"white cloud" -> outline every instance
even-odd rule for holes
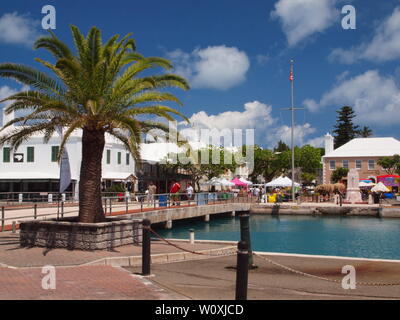
[[[317,111],[324,107],[330,106],[334,106],[338,108],[344,105],[348,105],[353,107],[357,115],[356,122],[364,124],[388,125],[400,122],[400,89],[393,77],[380,75],[377,70],[369,70],[364,73],[349,79],[347,79],[336,85],[329,91],[324,94],[319,102],[309,99],[302,103],[311,111]]]
[[[285,125],[278,127],[272,129],[268,136],[268,141],[270,146],[273,146],[277,144],[277,142],[281,140],[287,144],[291,146],[291,127]],[[303,125],[296,125],[294,128],[294,145],[305,145],[305,138],[309,135],[315,133],[316,129],[312,127],[308,122]]]
[[[223,45],[219,46],[211,46],[204,49],[196,49],[190,53],[186,53],[179,49],[168,53],[168,57],[174,62],[175,68],[175,72],[187,78],[193,88],[208,88],[220,90],[226,90],[238,85],[245,81],[247,72],[250,66],[249,59],[245,52],[241,51],[235,47],[228,47]]]
[[[0,100],[4,99],[18,92],[15,90],[7,86],[3,86],[1,87],[0,88]],[[7,107],[11,102],[6,102],[4,103],[0,103],[0,116],[1,120],[0,122],[0,126],[2,126],[3,122],[3,109]]]
[[[277,126],[278,119],[272,116],[272,106],[256,101],[245,103],[243,111],[227,111],[214,115],[210,115],[203,111],[193,114],[190,120],[192,128],[187,128],[180,131],[183,135],[187,136],[189,140],[194,141],[202,140],[199,137],[199,129],[216,129],[221,132],[228,128],[232,134],[235,129],[241,129],[244,133],[246,129],[254,129],[255,143],[265,146],[274,147],[280,139],[290,144],[290,127],[286,126]],[[295,143],[304,144],[307,136],[315,132],[315,129],[309,124],[295,126]]]
[[[304,143],[310,145],[316,148],[324,147],[325,139],[325,137],[323,136],[319,137],[318,137],[310,139]]]
[[[337,0],[279,0],[275,5],[275,10],[271,12],[271,16],[280,20],[283,28],[283,30],[286,35],[289,46],[294,46],[315,33],[319,33],[330,27],[334,22],[339,21],[339,12],[334,6]]]
[[[396,7],[392,14],[385,19],[377,28],[374,33],[372,40],[365,42],[348,50],[339,48],[333,50],[329,57],[329,61],[338,61],[342,63],[349,64],[353,63],[359,60],[365,60],[383,62],[400,58],[400,7]]]
[[[16,12],[13,13],[5,13],[0,19],[0,42],[11,44],[20,44],[28,46],[31,46],[36,39],[40,35],[39,31],[40,22],[34,20],[27,15],[20,15]]]

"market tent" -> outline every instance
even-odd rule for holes
[[[238,178],[233,179],[231,182],[234,183],[235,186],[242,186],[244,187],[249,185],[246,183],[245,183]]]
[[[220,179],[216,177],[214,177],[205,183],[206,185],[219,186],[221,185]]]
[[[243,178],[240,178],[239,180],[247,184],[248,185],[252,185],[253,183],[252,182],[247,180]]]
[[[389,189],[381,182],[379,182],[376,186],[371,189],[372,192],[389,192]]]
[[[231,182],[224,178],[223,178],[219,180],[221,181],[220,182],[222,186],[224,186],[231,187],[236,185],[232,182]]]
[[[292,185],[292,180],[287,177],[282,177],[282,176],[264,185],[267,187],[291,187]],[[295,187],[299,187],[300,185],[300,184],[295,182],[294,185]]]
[[[359,187],[372,187],[376,185],[376,184],[371,182],[367,183],[369,182],[360,181],[359,183]]]

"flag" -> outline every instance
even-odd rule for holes
[[[294,79],[293,75],[293,71],[291,69],[289,77],[290,82],[291,81],[295,80]]]
[[[64,147],[64,150],[61,157],[60,166],[60,172],[59,189],[59,193],[63,193],[69,186],[71,182],[71,175],[69,159],[68,153],[66,147]],[[57,130],[60,135],[62,141],[62,129],[61,127]]]

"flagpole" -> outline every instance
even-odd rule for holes
[[[294,78],[293,74],[294,64],[294,60],[291,60],[291,111],[291,138],[292,168],[292,199],[293,203],[295,201],[295,197],[294,174],[295,163],[294,148],[294,127],[295,123],[294,112],[295,111],[294,104]]]

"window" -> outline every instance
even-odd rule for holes
[[[356,169],[361,169],[362,167],[362,160],[356,160]]]
[[[3,162],[5,163],[9,163],[10,161],[10,148],[8,147],[4,147],[3,150]]]
[[[121,163],[121,152],[118,152],[118,159],[117,157],[118,161],[117,163],[120,165]]]
[[[126,165],[129,165],[130,163],[130,154],[128,153],[126,153]]]
[[[347,168],[348,169],[349,168],[349,164],[348,160],[343,160],[342,162],[342,166],[343,168]]]
[[[57,162],[57,158],[59,153],[59,146],[52,146],[51,151],[51,161],[53,162]]]
[[[34,147],[27,147],[27,162],[34,162]]]
[[[374,170],[375,168],[375,160],[368,160],[368,170]]]
[[[335,170],[336,168],[336,161],[334,160],[330,160],[329,162],[330,170]]]
[[[109,164],[111,163],[111,150],[107,150],[106,157],[106,163]]]

